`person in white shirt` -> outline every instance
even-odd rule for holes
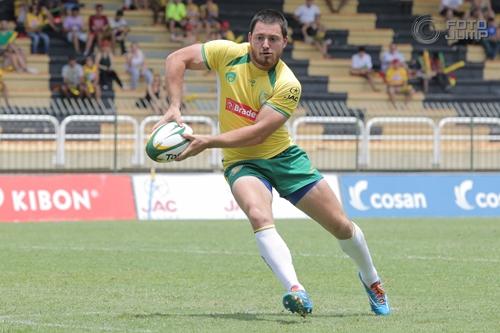
[[[464,15],[464,12],[460,10],[460,8],[463,4],[463,0],[441,0],[440,13],[443,16],[448,20],[452,19],[454,16],[461,17]]]
[[[383,53],[382,54],[380,58],[381,62],[381,70],[384,74],[385,73],[391,64],[393,60],[398,60],[401,65],[405,66],[405,62],[406,62],[404,55],[397,49],[397,45],[395,43],[391,43],[388,50],[387,50]]]
[[[302,5],[297,8],[294,13],[295,18],[301,25],[301,30],[305,41],[308,36],[307,30],[311,27],[320,15],[320,10],[317,5],[313,4],[313,0],[305,0],[305,4]]]
[[[352,63],[350,73],[351,75],[364,77],[368,82],[373,91],[380,91],[376,87],[373,80],[371,76],[373,72],[372,68],[373,68],[371,56],[367,53],[365,48],[362,46],[358,48],[358,53],[354,54],[351,59]]]
[[[126,50],[125,43],[127,35],[130,30],[128,23],[123,17],[124,13],[122,9],[117,10],[114,18],[110,19],[110,26],[112,30],[111,39],[112,37],[112,46],[113,54],[115,54],[115,49],[117,41],[120,46],[121,51],[121,55],[123,55],[127,52]]]
[[[130,85],[131,90],[135,90],[137,88],[138,82],[141,76],[143,76],[145,80],[146,84],[150,84],[153,79],[153,74],[150,69],[147,68],[143,51],[139,47],[138,42],[132,42],[130,51],[126,55],[126,69],[129,74],[131,78]]]

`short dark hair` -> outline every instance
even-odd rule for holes
[[[360,46],[358,49],[358,52],[366,52],[366,48],[364,46]]]
[[[276,10],[270,9],[264,9],[257,12],[253,17],[250,24],[250,33],[253,33],[253,31],[257,22],[261,22],[266,24],[270,24],[279,23],[283,37],[286,37],[288,32],[288,23],[286,19],[282,13]]]

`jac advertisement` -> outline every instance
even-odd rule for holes
[[[50,221],[87,221],[110,220],[132,220],[136,219],[132,188],[130,177],[126,175],[85,174],[73,174],[69,175],[0,175],[0,222],[27,222]]]
[[[448,216],[452,217],[469,216],[500,216],[500,174],[433,174],[385,174],[381,175],[367,174],[346,175],[340,176],[341,191],[343,196],[344,208],[351,217],[417,217],[422,216],[443,217]]]

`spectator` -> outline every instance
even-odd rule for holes
[[[126,56],[126,70],[130,75],[131,80],[130,87],[133,91],[137,88],[138,82],[141,76],[144,77],[146,83],[149,84],[151,83],[153,75],[151,71],[147,68],[144,54],[140,48],[137,42],[133,42],[129,51]]]
[[[372,68],[373,68],[371,56],[367,53],[365,47],[359,47],[358,52],[351,57],[352,63],[350,73],[355,76],[360,76],[366,79],[373,91],[380,91],[376,87],[372,78],[372,72],[373,74]]]
[[[0,68],[0,91],[7,107],[10,107],[8,99],[8,90],[6,84],[3,79],[3,71],[1,67]]]
[[[423,92],[428,93],[429,81],[432,77],[424,70],[424,66],[422,65],[420,61],[414,59],[410,61],[409,68],[409,76],[413,79],[411,80],[416,80],[422,87]]]
[[[148,9],[149,7],[149,0],[134,0],[134,5],[136,9]]]
[[[395,97],[396,94],[401,94],[405,95],[405,103],[409,102],[413,95],[413,88],[408,83],[408,73],[406,69],[403,65],[397,58],[391,61],[391,66],[387,69],[386,76],[387,91],[390,101],[396,108]]]
[[[89,17],[88,23],[89,25],[89,29],[86,47],[84,54],[85,56],[90,55],[95,41],[99,45],[105,37],[107,37],[109,30],[109,21],[106,15],[103,14],[103,4],[96,4],[95,9],[96,13]]]
[[[295,19],[300,23],[301,27],[302,36],[306,42],[311,42],[310,38],[307,32],[310,27],[315,23],[317,19],[320,15],[320,11],[319,7],[313,4],[314,0],[305,0],[305,4],[302,5],[297,8],[294,13]]]
[[[151,0],[150,5],[151,9],[153,13],[153,25],[155,25],[165,23],[165,16],[166,4],[168,0]],[[164,14],[161,16],[160,18],[160,14]]]
[[[112,30],[111,37],[112,46],[113,54],[115,54],[116,43],[119,43],[121,51],[121,55],[124,55],[126,52],[126,48],[125,44],[127,36],[130,30],[127,21],[123,17],[123,10],[117,10],[114,18],[110,19],[110,26]]]
[[[442,55],[437,52],[432,54],[430,63],[431,67],[431,72],[430,74],[431,80],[437,82],[441,89],[446,92],[450,92],[451,86],[448,75],[444,73],[444,63],[442,59]]]
[[[218,5],[212,0],[206,0],[205,4],[200,7],[200,13],[206,33],[206,39],[209,40],[217,39],[220,30],[219,9]]]
[[[463,0],[441,0],[440,15],[445,17],[447,21],[453,19],[453,17],[458,17],[460,18],[464,16],[464,12],[460,10],[463,4]]]
[[[31,53],[34,54],[38,53],[39,45],[41,40],[43,40],[43,54],[48,54],[50,43],[49,36],[45,33],[41,31],[44,26],[44,20],[39,8],[40,7],[28,6],[28,12],[25,19],[25,29],[28,35],[31,39]]]
[[[167,27],[170,32],[170,37],[171,41],[177,41],[181,39],[175,29],[179,28],[184,31],[186,23],[186,15],[187,17],[186,7],[181,0],[172,0],[167,4],[165,18],[166,16]],[[180,34],[184,36],[184,33]]]
[[[113,68],[113,55],[111,51],[111,46],[109,41],[105,40],[101,43],[99,50],[96,55],[95,63],[96,63],[99,69],[99,83],[103,90],[112,90],[112,82],[116,81],[119,86],[123,89],[123,84],[116,72]]]
[[[201,15],[199,6],[192,0],[187,0],[186,9],[186,17],[187,23],[185,27],[186,33],[186,42],[191,43],[195,42],[195,41],[199,40],[200,25],[201,25],[200,17]]]
[[[242,42],[244,38],[242,35],[236,36],[232,30],[231,30],[229,21],[225,20],[221,22],[221,38],[224,39],[232,41],[237,43],[241,43]]]
[[[68,60],[68,64],[64,65],[62,69],[62,73],[63,83],[61,88],[62,92],[65,97],[75,97],[86,96],[87,94],[86,88],[84,80],[84,74],[83,69],[81,65],[77,63],[76,57],[70,56]]]
[[[84,24],[82,16],[79,13],[79,8],[74,6],[71,10],[71,15],[65,17],[63,23],[63,30],[66,35],[68,41],[73,44],[75,51],[79,54],[81,50],[80,47],[80,42],[85,42],[87,39],[87,34],[83,30]]]
[[[17,37],[17,33],[11,30],[9,30],[8,23],[5,19],[0,22],[0,55],[3,55],[4,59],[4,68],[11,68],[17,72],[29,72],[33,73],[37,72],[27,67],[27,62],[24,53],[20,47],[16,45],[15,41]]]
[[[495,18],[495,14],[492,7],[491,0],[472,0],[472,4],[471,13],[472,11],[474,17],[478,19],[484,19]]]
[[[97,100],[101,100],[101,91],[99,83],[99,75],[98,66],[94,62],[93,58],[89,55],[85,60],[85,64],[83,67],[84,82],[88,98],[94,95]]]
[[[385,73],[394,60],[396,59],[401,63],[399,64],[405,66],[405,58],[403,54],[397,49],[397,45],[394,43],[389,44],[389,49],[384,52],[381,56],[380,61],[381,59],[381,70],[384,74]]]
[[[159,74],[155,74],[151,83],[148,84],[145,97],[141,98],[136,102],[136,106],[140,108],[146,108],[151,107],[155,114],[161,115],[163,114],[162,110],[166,107],[166,91],[163,86],[161,78]]]
[[[341,10],[346,4],[348,0],[340,0],[338,5],[337,8],[334,8],[332,1],[333,0],[325,0],[326,3],[329,8],[330,12],[333,13],[339,13]]]
[[[324,26],[320,22],[320,16],[316,16],[315,20],[309,27],[306,31],[307,35],[306,41],[308,41],[318,49],[322,53],[323,58],[327,59],[332,57],[328,53],[328,46],[332,44],[332,40],[326,38],[326,30]]]
[[[64,13],[64,11],[61,5],[58,0],[46,0],[46,6],[42,8],[42,13],[44,16],[47,23],[50,28],[49,33],[59,34],[61,33]]]
[[[71,12],[73,8],[79,8],[84,5],[81,5],[79,4],[79,0],[64,0],[62,1],[66,17]]]
[[[491,60],[495,60],[496,56],[500,49],[499,38],[498,40],[499,31],[494,18],[489,18],[486,29],[487,29],[487,37],[480,40],[481,43],[484,48],[487,58]]]

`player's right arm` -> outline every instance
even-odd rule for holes
[[[180,49],[172,53],[166,58],[165,65],[165,80],[170,103],[168,108],[161,120],[153,127],[156,128],[162,124],[171,121],[175,121],[180,124],[182,123],[180,109],[182,102],[182,97],[184,74],[186,69],[197,70],[206,70],[207,68],[204,62],[202,54],[202,44],[195,44],[190,46]]]

